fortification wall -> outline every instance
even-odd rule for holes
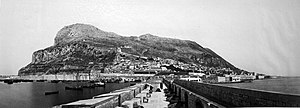
[[[236,88],[223,86],[211,84],[192,82],[180,80],[176,80],[171,83],[171,82],[164,83],[168,86],[173,89],[174,92],[176,92],[177,96],[180,96],[180,100],[182,101],[186,100],[187,105],[191,108],[196,105],[205,106],[211,104],[208,101],[216,102],[221,105],[228,107],[240,106],[247,107],[256,107],[254,106],[263,107],[277,106],[278,107],[283,106],[281,107],[288,106],[300,106],[300,96],[296,95],[284,94],[280,93],[276,93],[264,91],[253,90],[240,88]],[[196,96],[197,98],[196,99],[194,94],[194,97],[193,94],[188,92],[192,92],[201,96]],[[203,97],[204,97],[209,100],[204,100]],[[202,98],[200,97],[203,96]]]
[[[79,107],[92,108],[114,108],[121,105],[121,103],[122,103],[127,100],[131,100],[133,98],[144,89],[145,85],[146,84],[139,84],[132,86],[124,88],[125,89],[116,90],[112,92],[106,94],[102,94],[97,96],[94,96],[93,99],[91,99],[81,100],[65,104],[57,106],[52,107],[55,108],[75,108]]]

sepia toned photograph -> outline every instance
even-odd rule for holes
[[[300,73],[298,69],[300,62],[300,0],[0,0],[0,108],[216,108],[239,107],[300,107]]]

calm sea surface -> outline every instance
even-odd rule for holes
[[[69,90],[65,90],[64,87],[69,84],[63,83],[58,83],[36,82],[30,82],[16,83],[9,85],[2,82],[0,82],[0,108],[48,108],[57,105],[75,101],[77,100],[84,99],[92,98],[93,96],[113,91],[114,90],[124,88],[130,86],[131,83],[108,83],[105,87],[89,88],[84,88],[83,91]],[[58,89],[59,93],[60,94],[44,95],[45,90],[46,91],[57,91]]]
[[[300,77],[292,77],[288,78],[284,78],[270,79],[260,80],[256,80],[251,83],[239,83],[223,84],[221,85],[232,86],[233,86],[241,88],[246,88],[262,90],[269,91],[282,92],[280,93],[295,94],[300,95]]]

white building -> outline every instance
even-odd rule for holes
[[[193,75],[202,77],[203,76],[206,74],[202,73],[196,73],[190,72],[189,75]]]
[[[198,82],[202,82],[202,79],[200,78],[194,78],[188,77],[190,78],[180,78],[180,80],[191,81]]]

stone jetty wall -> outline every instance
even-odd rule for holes
[[[123,89],[117,90],[114,91],[106,94],[102,94],[97,96],[95,96],[91,99],[81,100],[65,104],[53,107],[56,108],[75,108],[79,107],[92,108],[114,108],[121,105],[124,101],[132,99],[144,89],[146,84],[140,83],[142,84],[137,84],[133,86],[127,87]]]
[[[101,101],[98,103],[92,106],[91,108],[116,108],[114,107],[119,106],[119,96],[112,96],[112,98],[106,99],[102,101]]]
[[[54,75],[33,75],[19,76],[19,79],[32,80],[90,80],[96,78],[96,77],[85,73],[81,73],[79,74],[70,74]]]
[[[286,94],[280,93],[270,92],[259,90],[254,90],[239,88],[230,87],[218,85],[201,83],[185,81],[181,80],[167,81],[166,80],[163,82],[167,82],[166,86],[168,86],[180,97],[181,101],[186,102],[186,106],[190,108],[202,106],[203,107],[211,105],[217,106],[219,105],[227,107],[268,107],[272,106],[283,107],[300,106],[300,96],[296,95]]]

